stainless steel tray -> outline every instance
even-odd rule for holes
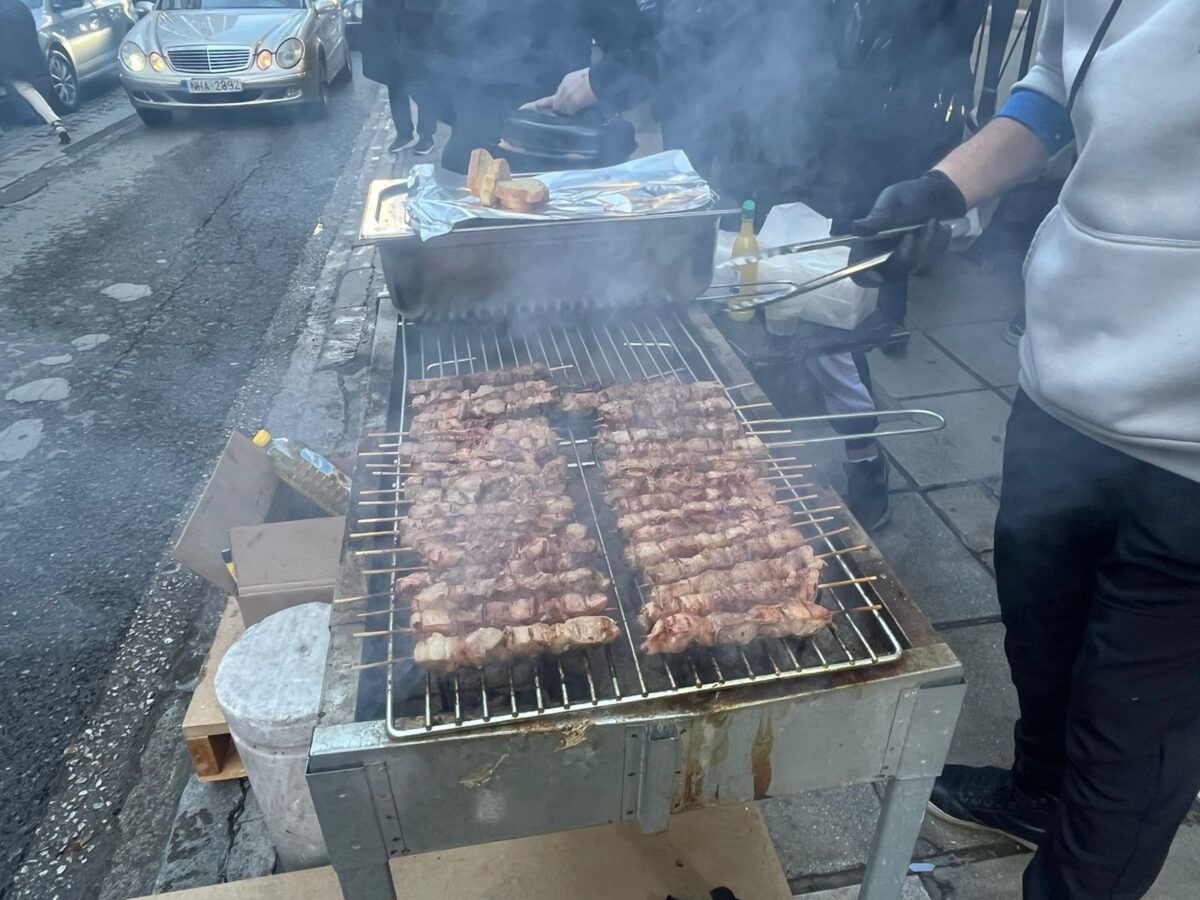
[[[384,179],[371,184],[359,238],[378,244],[391,301],[407,320],[459,318],[468,315],[502,315],[545,310],[586,309],[626,306],[633,296],[641,302],[690,302],[705,292],[711,284],[718,218],[735,210],[710,209],[668,214],[543,222],[522,222],[459,228],[423,243],[404,222],[405,181]]]

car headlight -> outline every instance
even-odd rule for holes
[[[119,54],[121,61],[125,68],[133,72],[142,72],[146,66],[146,58],[141,48],[132,42],[126,42],[121,46]]]
[[[362,0],[355,0],[353,5],[354,11],[354,16],[357,21],[361,21],[363,13],[363,4]]]
[[[280,44],[275,55],[277,63],[283,68],[290,69],[297,65],[303,57],[304,51],[304,44],[298,39],[293,37],[287,39]]]
[[[343,6],[342,10],[342,14],[345,19],[351,19],[353,14],[353,3],[348,3]]]
[[[256,65],[258,69],[265,70],[270,67],[272,60],[272,53],[268,50],[261,50],[256,57]]]
[[[156,72],[160,73],[166,71],[167,65],[162,56],[156,52],[151,52],[147,57],[150,67]]]

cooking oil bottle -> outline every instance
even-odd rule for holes
[[[760,249],[754,232],[755,202],[749,198],[742,205],[740,230],[733,243],[731,256],[736,257],[757,254]],[[750,285],[758,280],[758,262],[751,262],[738,267],[738,282],[743,285]],[[744,310],[727,309],[727,315],[732,319],[738,321],[754,320],[755,311],[753,308]],[[738,294],[753,294],[756,288],[746,286],[739,288]]]
[[[259,430],[252,439],[255,446],[265,449],[275,471],[282,480],[332,515],[345,515],[348,509],[349,493],[349,479],[324,457],[294,439],[273,437],[267,430]]]

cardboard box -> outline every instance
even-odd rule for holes
[[[173,558],[226,593],[235,595],[247,628],[273,613],[304,602],[332,602],[345,522],[344,517],[330,516],[278,478],[266,454],[244,435],[233,432],[175,548]],[[237,583],[226,568],[221,551],[232,549]],[[345,461],[333,460],[344,471]]]

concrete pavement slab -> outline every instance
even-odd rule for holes
[[[979,265],[959,255],[951,255],[938,262],[934,275],[914,278],[910,281],[907,311],[909,322],[924,331],[957,324],[993,321],[1007,321],[1020,307],[1023,301],[1023,287],[1019,266],[993,267],[989,265]]]
[[[991,391],[975,391],[922,400],[920,405],[943,416],[948,424],[943,430],[926,434],[898,438],[888,443],[889,453],[921,487],[976,480],[999,476],[1001,469],[1004,428],[1011,409],[1007,403]]]
[[[927,877],[932,883],[942,898],[957,900],[1022,900],[1021,879],[1024,870],[1033,855],[1025,851],[1018,854],[960,866],[938,868]]]
[[[1014,400],[1017,392],[1017,387],[1014,386],[1001,388],[1001,393],[1005,395],[1011,403]]]
[[[790,881],[864,866],[880,810],[879,799],[870,784],[809,793],[794,797],[768,799],[760,803],[760,809],[786,875]]]
[[[933,511],[922,497],[915,493],[900,493],[892,496],[893,515],[890,523],[873,535],[879,547],[918,606],[935,624],[998,614],[994,582],[991,576]]]
[[[993,546],[993,532],[999,501],[983,485],[971,484],[927,491],[925,496],[949,521],[967,548],[979,553],[991,550]]]
[[[952,359],[922,333],[914,332],[903,355],[893,356],[876,349],[869,356],[873,386],[897,400],[934,394],[977,389],[981,386],[979,380]]]
[[[856,900],[860,891],[860,885],[850,885],[844,887],[795,895],[792,900]],[[900,900],[929,900],[930,896],[916,876],[912,876],[906,879]]]
[[[1017,348],[1005,343],[1003,338],[1007,325],[1007,321],[994,321],[950,326],[929,331],[929,337],[974,373],[994,387],[1016,385],[1019,366]]]
[[[947,629],[939,633],[963,663],[967,682],[967,692],[948,758],[952,764],[1010,766],[1013,758],[1012,728],[1019,714],[1015,690],[1012,685],[1003,646],[1005,631],[1003,625],[997,623],[984,625]]]
[[[940,867],[927,877],[943,900],[1022,900],[1021,877],[1032,856],[1028,851],[959,866]],[[1145,900],[1192,900],[1200,891],[1200,825],[1190,820],[1182,826],[1176,836],[1166,863],[1156,882],[1145,896]]]

